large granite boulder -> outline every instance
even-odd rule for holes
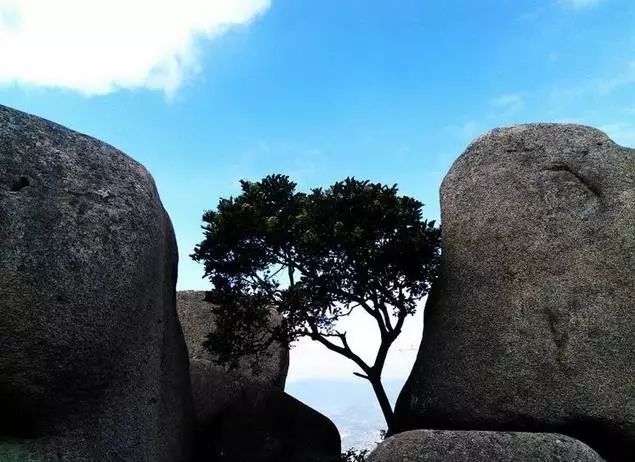
[[[559,434],[540,433],[463,431],[417,430],[405,432],[394,436],[381,443],[368,457],[367,462],[464,462],[468,461],[525,462],[602,462],[603,460],[596,452],[578,440]]]
[[[206,340],[209,333],[214,331],[216,323],[209,303],[205,301],[205,291],[178,291],[177,296],[177,310],[191,359],[205,361],[215,364],[216,356],[202,345]],[[240,363],[239,368],[232,371],[259,383],[284,389],[287,374],[289,366],[289,348],[275,341],[267,350],[259,354],[244,358]],[[270,322],[274,325],[280,321],[279,317],[272,313]]]
[[[248,462],[334,462],[339,461],[341,446],[339,434],[335,425],[326,417],[287,394],[277,389],[256,384],[237,384],[239,394],[228,406],[202,429],[200,435],[198,461]]]
[[[339,434],[334,424],[326,417],[283,392],[289,365],[289,350],[287,346],[277,343],[272,344],[267,351],[241,359],[238,369],[231,369],[217,364],[215,355],[202,346],[209,333],[214,331],[216,322],[209,303],[205,301],[205,291],[178,291],[177,296],[177,309],[189,351],[191,383],[198,431],[196,461],[254,462],[334,462],[339,458],[341,446]],[[275,324],[281,320],[272,313],[271,323]]]
[[[454,164],[441,186],[443,253],[440,279],[426,306],[424,335],[416,363],[396,405],[396,431],[421,428],[487,430],[542,431],[562,433],[581,439],[610,460],[635,461],[635,337],[634,333],[635,267],[635,151],[615,144],[601,131],[577,125],[539,124],[496,129],[476,140]]]
[[[215,328],[215,321],[208,302],[204,301],[205,291],[178,291],[177,296],[177,309],[190,356],[190,374],[196,421],[203,425],[209,421],[240,395],[240,385],[246,383],[259,384],[280,389],[284,389],[289,363],[289,348],[278,343],[274,343],[263,353],[245,358],[240,363],[238,369],[231,370],[215,363],[215,355],[201,345]],[[272,323],[278,322],[276,317],[272,315]]]
[[[129,461],[186,461],[190,456],[193,421],[187,352],[175,310],[175,286],[177,274],[177,249],[171,223],[163,208],[151,176],[141,165],[107,144],[39,118],[0,106],[0,460]]]

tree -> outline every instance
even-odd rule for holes
[[[314,189],[308,194],[296,192],[296,184],[285,175],[270,175],[257,182],[241,181],[242,192],[238,197],[220,200],[216,211],[207,211],[203,216],[204,240],[195,247],[192,259],[204,263],[205,275],[214,286],[205,299],[211,302],[219,323],[204,345],[217,353],[221,361],[235,365],[240,357],[263,350],[275,340],[289,344],[301,337],[307,337],[354,362],[359,369],[356,375],[370,382],[390,431],[393,425],[393,411],[381,381],[382,373],[389,349],[401,332],[406,318],[415,312],[418,301],[427,294],[437,273],[440,253],[440,231],[433,222],[422,219],[422,203],[410,197],[398,195],[397,187],[348,178],[325,189]],[[337,329],[337,321],[354,311],[361,309],[375,320],[381,339],[374,362],[370,365],[352,350],[347,340],[347,333]],[[272,327],[268,321],[271,307],[281,315],[282,322]],[[263,333],[256,338],[248,333]]]
[[[365,462],[370,452],[370,451],[366,449],[360,450],[353,449],[349,449],[341,454],[341,462]]]

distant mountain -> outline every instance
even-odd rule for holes
[[[285,391],[310,406],[327,416],[335,423],[339,430],[342,438],[342,448],[347,449],[351,447],[360,449],[365,448],[372,448],[380,438],[380,430],[387,428],[378,404],[369,383],[362,379],[319,379],[299,381],[287,384]],[[383,383],[393,406],[405,380],[389,380]]]

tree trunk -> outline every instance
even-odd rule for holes
[[[380,376],[373,374],[369,374],[368,379],[371,384],[381,409],[387,425],[387,434],[391,434],[393,429],[394,421],[394,413],[382,383]]]

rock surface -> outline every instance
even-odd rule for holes
[[[263,354],[245,358],[237,370],[229,370],[214,362],[214,355],[202,346],[208,335],[215,327],[214,318],[210,311],[209,304],[204,301],[205,291],[178,291],[177,296],[177,309],[190,356],[190,372],[195,414],[197,422],[205,424],[240,395],[240,385],[247,383],[258,384],[283,389],[289,365],[289,348],[275,343]]]
[[[214,331],[215,327],[214,315],[210,311],[210,304],[204,301],[205,297],[205,291],[178,291],[177,296],[177,310],[191,359],[206,361],[214,364],[215,356],[202,345],[209,333]],[[261,354],[245,358],[238,369],[234,371],[242,376],[247,377],[259,383],[284,389],[287,374],[289,366],[289,348],[274,342],[267,351]],[[278,322],[272,314],[272,323]]]
[[[0,314],[0,460],[73,460],[188,461],[193,422],[187,352],[175,310],[175,286],[177,274],[177,249],[171,223],[161,203],[151,175],[139,164],[107,144],[39,118],[0,106]]]
[[[198,461],[248,462],[335,462],[339,460],[341,445],[339,434],[334,424],[326,417],[287,394],[274,388],[250,384],[237,385],[240,393],[229,406],[203,429],[200,440],[200,455]]]
[[[215,363],[215,356],[201,345],[215,328],[215,321],[203,291],[179,291],[177,295],[177,308],[190,355],[190,374],[195,413],[199,431],[196,461],[251,462],[334,462],[339,457],[341,445],[337,428],[329,419],[282,391],[285,382],[289,364],[289,350],[285,345],[273,344],[266,353],[244,358],[237,370],[230,370]]]
[[[543,433],[488,432],[482,431],[451,431],[419,430],[406,432],[393,436],[382,443],[368,456],[368,462],[464,462],[468,461],[525,462],[598,462],[604,461],[598,454],[582,442],[563,435]]]
[[[635,151],[618,146],[599,130],[575,125],[539,124],[496,129],[475,141],[455,163],[442,184],[443,262],[439,281],[426,306],[424,335],[416,363],[396,405],[397,431],[419,428],[558,432],[582,439],[608,460],[635,461],[635,326],[633,319],[635,292]]]

